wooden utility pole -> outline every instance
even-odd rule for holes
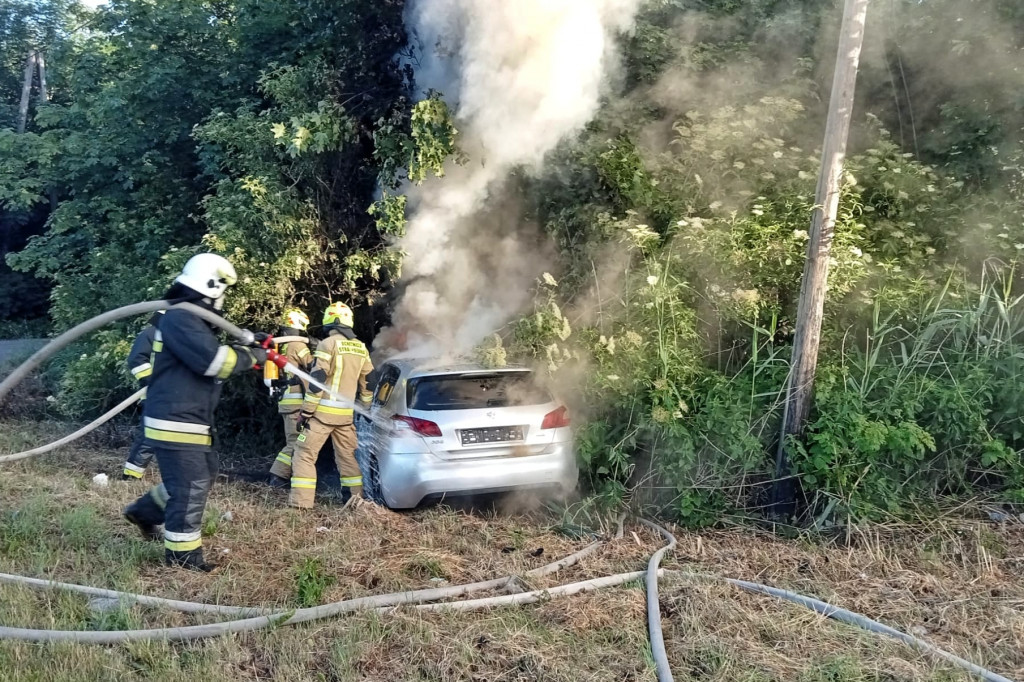
[[[17,124],[17,133],[24,133],[26,128],[32,87],[36,66],[37,54],[35,50],[30,50],[27,57],[24,73],[23,87],[19,109]]]
[[[829,107],[814,209],[811,222],[807,255],[801,286],[782,428],[776,458],[776,481],[773,488],[772,501],[775,515],[784,515],[792,510],[795,489],[787,456],[787,442],[790,437],[802,435],[811,408],[829,266],[829,259],[840,195],[842,174],[851,120],[856,80],[865,28],[868,0],[845,0],[845,5]]]

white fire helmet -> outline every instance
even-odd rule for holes
[[[226,258],[212,253],[204,253],[193,256],[185,265],[182,272],[175,281],[211,299],[216,302],[223,297],[228,287],[237,282],[237,275],[235,269]]]

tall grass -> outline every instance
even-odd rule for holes
[[[1024,401],[1018,384],[1024,358],[1024,307],[1015,266],[990,259],[973,282],[956,269],[931,296],[902,298],[877,290],[867,316],[853,322],[832,310],[823,334],[814,407],[804,438],[786,443],[810,518],[890,514],[935,503],[942,497],[994,492],[1011,501],[1024,497],[1024,475],[1017,452],[1024,448]],[[774,459],[791,351],[791,323],[778,309],[725,292],[714,297],[701,294],[671,271],[668,262],[652,257],[645,270],[630,272],[618,324],[602,324],[601,331],[580,329],[548,346],[548,355],[586,354],[592,361],[582,382],[582,410],[589,418],[579,432],[578,445],[584,477],[606,509],[628,500],[643,502],[695,526],[719,522],[724,515],[757,512],[767,504],[767,489],[775,477]],[[549,328],[562,328],[560,310]]]

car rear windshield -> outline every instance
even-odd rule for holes
[[[413,379],[408,383],[408,409],[428,411],[540,405],[551,401],[551,395],[535,383],[531,372],[504,372],[500,373],[426,376]]]

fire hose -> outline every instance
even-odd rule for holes
[[[64,642],[110,644],[139,640],[191,640],[285,625],[299,624],[370,609],[386,609],[412,604],[419,610],[444,610],[463,611],[523,604],[619,585],[653,575],[649,570],[605,576],[549,588],[499,596],[451,602],[427,603],[486,590],[511,588],[517,579],[513,576],[442,588],[435,588],[362,597],[309,608],[270,613],[257,607],[233,607],[181,601],[5,574],[0,574],[0,582],[44,589],[60,589],[174,609],[185,612],[243,615],[262,613],[266,615],[211,624],[173,628],[93,632],[0,627],[0,638],[36,642]],[[866,617],[811,597],[753,582],[687,572],[654,569],[654,577],[674,576],[703,581],[722,580],[738,588],[752,593],[771,596],[803,606],[826,617],[859,627],[873,633],[891,637],[920,651],[939,657],[989,682],[1014,682],[1008,679],[917,638]],[[595,542],[571,556],[525,573],[523,577],[541,577],[576,563],[603,546],[604,542]],[[663,527],[647,521],[640,522],[663,535],[669,543],[651,557],[660,561],[659,553],[675,545],[675,537]],[[651,643],[656,658],[665,655],[663,639]],[[655,598],[653,609],[648,608],[648,615],[657,619],[660,628],[660,609]],[[671,673],[658,669],[658,682],[671,680]]]
[[[34,354],[0,383],[0,404],[13,387],[54,355],[68,346],[78,338],[112,321],[155,311],[176,308],[186,309],[246,344],[254,343],[254,334],[232,324],[216,313],[190,303],[172,303],[168,301],[155,301],[124,306],[88,320],[55,338]],[[144,396],[146,390],[140,389],[113,408],[85,426],[55,442],[19,453],[0,455],[0,464],[51,452],[86,435],[126,410]],[[308,342],[308,338],[299,336],[273,337],[274,343]]]
[[[43,630],[0,626],[0,638],[37,642],[117,643],[139,640],[188,640],[320,620],[360,610],[385,608],[408,604],[419,604],[418,608],[432,610],[466,610],[535,602],[545,598],[568,595],[621,584],[646,577],[649,634],[659,682],[672,682],[662,629],[657,580],[665,571],[658,568],[662,557],[677,545],[675,536],[659,525],[643,520],[643,524],[662,535],[668,543],[651,556],[647,571],[618,574],[544,589],[488,598],[436,604],[422,603],[482,590],[513,586],[514,576],[458,586],[363,597],[315,607],[273,613],[212,624],[182,627],[98,632]],[[919,650],[939,657],[991,682],[1013,682],[924,641],[861,615],[804,595],[752,582],[674,571],[670,573],[698,579],[721,579],[741,589],[790,601],[830,618],[896,639]],[[248,345],[255,341],[254,334],[229,323],[219,315],[192,304],[156,301],[124,306],[88,320],[60,335],[34,354],[0,383],[0,403],[14,386],[48,359],[81,336],[117,319],[178,307],[185,308]],[[244,614],[261,613],[267,610],[250,607],[228,607],[177,601],[0,573],[0,582],[113,596],[193,612]],[[0,458],[1,463],[48,452],[85,435],[137,401],[145,391],[141,389],[101,417],[75,432],[49,445]],[[535,570],[534,576],[546,575],[579,560],[603,543],[595,543],[574,555]],[[304,374],[271,350],[267,360],[300,375]],[[297,340],[300,336],[277,339],[281,342]]]
[[[140,389],[107,412],[85,426],[58,440],[43,446],[19,453],[4,455],[0,455],[0,463],[5,463],[51,452],[84,436],[116,416],[141,399],[145,393],[145,389]]]

